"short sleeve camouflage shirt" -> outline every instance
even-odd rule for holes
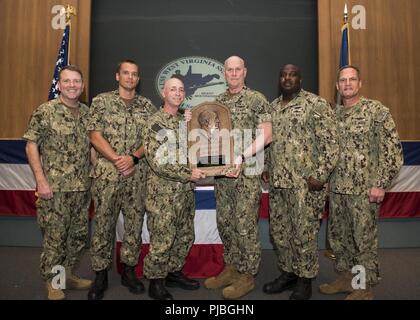
[[[38,107],[33,113],[26,131],[23,138],[36,143],[39,147],[43,170],[48,182],[54,191],[64,192],[75,191],[85,191],[89,189],[90,185],[89,170],[90,172],[90,146],[87,128],[88,114],[88,107],[80,102],[79,107],[79,115],[76,117],[58,98],[47,102]]]
[[[93,131],[100,131],[104,137],[117,154],[122,155],[131,154],[143,145],[143,141],[142,130],[146,124],[149,116],[156,112],[156,108],[148,98],[137,95],[129,106],[127,106],[117,91],[114,91],[100,94],[93,99],[89,114],[88,130]],[[112,163],[99,154],[93,177],[98,177],[105,174],[109,180],[118,180],[120,176]]]

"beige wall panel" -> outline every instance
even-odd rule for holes
[[[363,84],[362,93],[367,97],[381,101],[390,108],[398,128],[401,138],[405,140],[420,140],[420,106],[415,98],[417,88],[420,84],[420,45],[418,39],[420,32],[420,24],[416,23],[416,17],[420,9],[420,0],[318,0],[319,34],[319,80],[320,94],[330,101],[334,100],[334,83],[339,61],[339,53],[341,42],[341,27],[343,19],[344,4],[347,3],[349,10],[349,21],[352,22],[356,15],[351,12],[352,8],[357,5],[363,5],[366,10],[366,30],[351,29],[350,35],[352,64],[361,67]]]
[[[28,121],[33,110],[47,99],[63,30],[61,29],[56,30],[52,28],[51,22],[54,15],[51,11],[54,5],[69,4],[77,8],[78,16],[72,18],[71,49],[70,63],[78,64],[84,73],[86,85],[89,83],[89,59],[91,0],[69,0],[65,1],[55,0],[0,0],[0,55],[0,86],[1,90],[0,99],[1,124],[0,129],[0,138],[20,138],[25,130]],[[82,99],[87,100],[88,85]]]

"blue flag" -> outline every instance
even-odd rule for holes
[[[67,25],[64,31],[63,36],[59,50],[58,56],[56,62],[53,78],[49,94],[48,101],[56,98],[59,96],[60,92],[58,88],[58,80],[59,73],[64,67],[68,65],[69,59],[69,49],[70,29],[70,25]]]
[[[342,35],[341,47],[340,52],[340,64],[339,66],[340,68],[351,64],[350,53],[350,46],[349,31],[349,27],[348,23],[345,23],[342,27],[341,31]]]

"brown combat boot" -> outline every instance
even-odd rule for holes
[[[223,288],[222,294],[225,299],[237,299],[243,296],[244,296],[253,290],[255,286],[255,281],[253,276],[252,275],[244,274],[240,274],[239,278],[232,284],[224,289]]]
[[[52,287],[51,280],[47,280],[46,283],[47,294],[48,300],[61,300],[65,299],[65,295],[63,291],[60,289],[55,289]]]
[[[366,286],[366,289],[361,289],[353,290],[353,292],[346,297],[345,300],[372,300],[374,299],[374,295],[372,289],[368,286]]]
[[[334,261],[336,260],[336,256],[335,255],[331,249],[327,249],[324,254],[325,257],[329,259]]]
[[[216,289],[230,285],[236,281],[239,277],[239,275],[240,275],[236,269],[233,265],[226,265],[224,269],[219,275],[215,276],[209,278],[204,281],[204,286],[209,289]]]
[[[319,287],[319,291],[323,294],[332,295],[330,294],[345,293],[352,293],[354,289],[352,287],[351,283],[353,275],[348,271],[344,271],[346,272],[341,272],[336,280],[331,283],[327,284],[321,284]]]
[[[66,277],[66,289],[81,290],[86,290],[91,288],[92,282],[91,280],[81,278],[77,276],[70,272],[67,272]]]

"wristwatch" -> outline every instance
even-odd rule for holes
[[[139,162],[140,158],[136,156],[133,154],[129,155],[132,157],[134,165],[137,165]]]

